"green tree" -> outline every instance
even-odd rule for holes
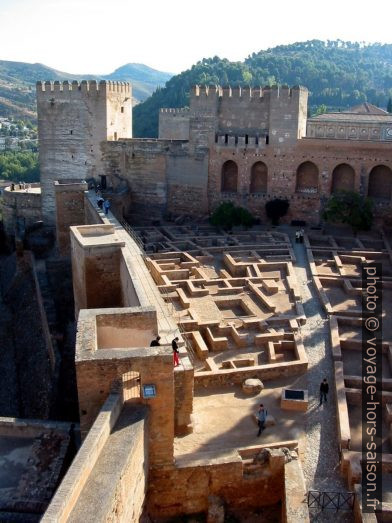
[[[390,96],[388,100],[387,109],[388,113],[392,113],[392,99]]]
[[[325,104],[321,104],[316,110],[316,111],[315,115],[318,116],[318,115],[325,114],[327,111],[327,106]]]
[[[10,180],[15,182],[19,181],[32,182],[38,182],[40,178],[38,159],[38,153],[34,153],[30,151],[12,152],[14,151],[7,151],[0,154],[0,179]]]
[[[340,191],[330,197],[323,211],[323,218],[330,223],[343,223],[351,226],[355,232],[361,230],[368,230],[371,228],[373,220],[373,214],[372,210],[373,204],[369,198],[365,198],[356,192],[346,191]]]

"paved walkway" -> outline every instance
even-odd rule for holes
[[[328,320],[319,300],[313,283],[305,248],[304,244],[295,243],[295,231],[291,229],[287,231],[291,238],[295,255],[297,259],[295,267],[299,288],[301,292],[304,311],[307,319],[306,324],[301,327],[304,346],[309,360],[308,372],[303,377],[303,387],[308,389],[310,402],[306,423],[306,441],[304,471],[307,488],[322,491],[347,491],[347,487],[340,472],[337,433],[336,404],[334,389],[333,362],[330,344]],[[311,514],[311,521],[321,521],[349,522],[354,521],[351,513],[329,511],[325,513]],[[330,386],[327,405],[319,406],[319,388],[321,381],[326,377]]]

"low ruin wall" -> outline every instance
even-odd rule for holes
[[[207,513],[212,496],[220,499],[222,504],[234,509],[252,509],[284,503],[285,511],[282,520],[293,523],[308,521],[305,499],[305,485],[301,467],[297,459],[285,463],[284,455],[276,448],[267,460],[259,462],[241,458],[242,451],[223,452],[219,455],[215,452],[206,452],[194,457],[177,457],[175,468],[151,471],[149,479],[149,489],[147,497],[147,511],[151,518],[168,518],[194,514]],[[251,450],[253,456],[262,450],[261,446]],[[296,489],[296,496],[291,495]]]
[[[27,192],[23,190],[19,190],[11,191],[10,188],[6,188],[3,193],[2,210],[4,229],[7,236],[14,236],[16,231],[17,224],[19,223],[23,224],[24,228],[28,228],[38,221],[42,220],[41,207],[41,192]],[[32,188],[38,188],[40,184],[31,184]]]

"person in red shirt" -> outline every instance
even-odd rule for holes
[[[178,337],[175,337],[172,341],[173,356],[173,360],[174,364],[175,367],[179,365],[179,359],[178,355],[179,353],[177,341],[178,343],[179,339]]]

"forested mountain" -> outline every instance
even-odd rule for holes
[[[387,106],[388,99],[392,94],[392,44],[364,44],[338,41],[326,41],[313,40],[289,45],[283,45],[253,54],[241,62],[232,62],[216,57],[200,61],[190,69],[170,79],[164,88],[159,89],[143,103],[134,108],[134,136],[142,137],[157,136],[159,107],[179,107],[188,105],[190,87],[194,84],[246,85],[259,86],[278,84],[296,85],[300,84],[306,86],[310,91],[309,104],[310,112],[314,113],[318,106],[325,104],[329,110],[345,109],[362,102],[367,101],[383,108]]]
[[[26,120],[36,118],[36,107],[35,84],[38,80],[67,81],[87,79],[129,81],[133,84],[133,96],[138,101],[144,100],[154,92],[157,86],[164,84],[173,74],[158,71],[141,64],[128,63],[110,74],[101,76],[87,75],[76,75],[56,70],[41,64],[32,64],[21,62],[4,61],[0,60],[0,116],[10,116]]]

